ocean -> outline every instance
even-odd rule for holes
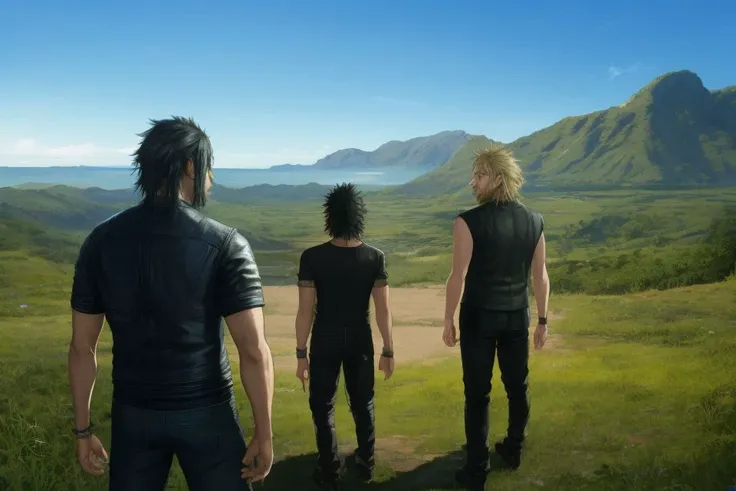
[[[425,173],[427,169],[403,168],[376,169],[324,170],[309,169],[289,170],[249,169],[219,168],[215,167],[215,180],[217,184],[233,188],[239,188],[261,184],[277,185],[281,184],[294,185],[306,184],[311,182],[328,185],[344,182],[351,182],[368,186],[386,186],[403,184]],[[0,167],[0,187],[40,184],[41,185],[60,184],[79,187],[97,187],[105,189],[127,189],[132,187],[135,179],[131,167]]]

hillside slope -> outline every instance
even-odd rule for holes
[[[51,241],[62,231],[65,237],[75,238],[81,244],[81,238],[98,224],[133,204],[138,199],[132,190],[106,190],[98,188],[82,189],[61,185],[40,189],[20,189],[9,187],[0,188],[0,220],[4,220],[8,223],[31,227],[27,235],[31,237],[40,237],[44,240]],[[289,243],[267,238],[258,233],[252,233],[244,227],[239,227],[240,231],[246,235],[254,248],[260,250],[280,250],[289,248]],[[234,199],[241,199],[240,204],[249,199],[254,199],[247,188],[237,190],[224,188],[225,192],[235,193]],[[311,186],[301,193],[316,195],[317,191]],[[287,193],[290,190],[278,189],[275,196]],[[46,235],[40,235],[32,230],[41,230],[51,238],[46,240]],[[299,195],[295,199],[307,199]],[[267,189],[273,196],[274,190]],[[8,225],[7,230],[14,229]],[[214,214],[212,218],[219,219]]]
[[[352,148],[339,150],[319,160],[311,167],[315,169],[364,169],[390,167],[411,167],[431,169],[437,168],[447,161],[454,153],[468,141],[470,135],[463,131],[444,131],[433,135],[414,138],[404,141],[390,141],[371,151]],[[275,166],[270,169],[289,168],[294,168],[287,163],[286,166]]]
[[[466,144],[456,152],[452,156],[445,164],[431,172],[400,186],[386,190],[389,194],[418,196],[425,195],[437,195],[453,193],[467,186],[471,178],[471,165],[475,152],[489,146],[493,141],[484,136],[477,135],[471,137]]]
[[[712,92],[706,89],[698,76],[689,70],[664,74],[643,88],[622,105],[582,116],[567,118],[547,128],[513,142],[509,146],[524,165],[529,179],[540,184],[640,184],[646,183],[679,184],[712,183],[736,180],[736,91],[732,88]]]
[[[578,117],[568,117],[551,126],[508,144],[524,168],[527,181],[530,185],[560,187],[615,185],[633,185],[736,184],[736,86],[714,91],[706,90],[697,74],[687,71],[667,73],[656,79],[632,96],[625,104]],[[468,184],[472,153],[485,143],[481,137],[474,137],[445,164],[429,173],[393,190],[400,194],[450,193],[460,191]]]

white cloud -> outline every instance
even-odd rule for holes
[[[55,147],[42,145],[34,139],[30,138],[23,138],[10,145],[9,149],[6,154],[15,156],[32,157],[48,157],[52,159],[86,159],[96,157],[103,157],[118,154],[124,154],[128,155],[135,149],[131,148],[118,148],[106,147],[91,143],[74,144]]]
[[[609,79],[612,80],[620,76],[627,74],[636,73],[641,67],[641,63],[637,63],[626,67],[614,66],[609,66],[608,71]]]
[[[91,142],[78,143],[58,146],[46,145],[32,138],[24,138],[9,144],[0,144],[0,165],[23,166],[65,166],[86,165],[113,166],[130,164],[130,155],[135,151],[135,147],[114,147],[104,146]],[[251,168],[262,168],[286,163],[311,164],[333,152],[333,146],[326,144],[318,145],[311,149],[298,148],[262,149],[262,151],[242,152],[215,151],[216,166]]]

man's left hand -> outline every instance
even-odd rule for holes
[[[454,347],[457,343],[457,331],[454,323],[454,319],[449,321],[445,321],[445,326],[443,332],[442,339],[446,346],[450,347]]]
[[[389,357],[381,356],[379,360],[379,364],[378,369],[384,372],[385,376],[384,380],[388,380],[391,376],[394,370],[394,361],[393,357]]]
[[[100,440],[93,434],[88,437],[78,439],[76,445],[77,459],[83,470],[89,474],[99,476],[104,474],[106,465],[109,461],[109,457]]]

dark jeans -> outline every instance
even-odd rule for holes
[[[317,448],[319,455],[319,467],[325,476],[335,476],[340,467],[337,439],[334,416],[337,391],[341,365],[343,369],[349,402],[354,421],[358,447],[357,454],[372,469],[374,462],[375,438],[374,396],[374,358],[371,352],[364,350],[341,354],[335,353],[322,353],[310,356],[310,369],[309,402],[315,428]]]
[[[489,407],[492,375],[495,356],[497,352],[501,378],[507,394],[509,411],[506,445],[511,451],[521,451],[525,429],[529,418],[530,404],[528,387],[529,325],[530,319],[528,309],[512,311],[494,311],[470,307],[462,304],[459,318],[460,342],[465,400],[465,429],[467,444],[467,470],[480,480],[484,480],[489,454],[488,438],[489,428]]]
[[[151,410],[128,406],[113,402],[111,428],[109,491],[161,491],[165,489],[173,459],[175,454],[191,491],[252,491],[251,485],[241,478],[242,461],[246,448],[243,432],[239,423],[234,399],[228,402],[206,407],[186,410]]]

